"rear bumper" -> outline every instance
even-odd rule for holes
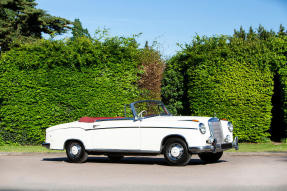
[[[234,148],[237,150],[239,149],[238,144],[238,137],[235,137],[234,141],[231,143],[218,144],[214,144],[206,146],[189,147],[189,152],[191,153],[198,154],[196,153],[209,152],[222,152],[222,151]]]
[[[42,146],[48,148],[46,149],[50,149],[50,143],[44,143],[46,142],[42,143]]]

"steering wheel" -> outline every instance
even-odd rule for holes
[[[138,117],[142,118],[143,117],[143,113],[146,113],[147,116],[147,111],[146,110],[142,110],[138,115]]]

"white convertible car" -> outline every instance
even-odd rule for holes
[[[233,138],[233,126],[231,122],[213,117],[179,116],[172,116],[162,102],[152,100],[136,101],[125,106],[125,117],[83,117],[77,121],[69,123],[57,125],[46,129],[46,142],[41,145],[50,149],[61,150],[66,149],[66,153],[70,162],[84,162],[88,159],[88,154],[94,154],[107,155],[109,159],[115,161],[120,160],[126,155],[156,155],[163,154],[169,165],[186,165],[189,161],[192,154],[198,154],[201,160],[208,162],[217,162],[221,157],[224,150],[233,148],[238,149],[238,137]]]

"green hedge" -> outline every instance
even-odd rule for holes
[[[271,113],[272,105],[271,101],[273,93],[274,81],[273,83],[274,67],[278,62],[278,55],[270,49],[270,45],[266,42],[260,40],[246,41],[239,38],[228,39],[225,36],[209,38],[203,37],[196,37],[192,44],[186,45],[185,48],[169,61],[163,82],[164,86],[162,90],[164,100],[167,100],[169,105],[175,104],[174,110],[189,115],[212,116],[216,113],[216,117],[225,118],[233,122],[235,127],[235,135],[238,136],[240,141],[257,142],[263,142],[270,135],[268,131],[270,127],[272,115]]]
[[[283,134],[287,134],[287,127],[286,129],[287,121],[287,66],[284,67],[279,70],[280,80],[280,84],[281,90],[280,92],[281,96],[281,100],[279,100],[282,106],[281,110],[283,114],[283,116],[279,116],[283,118],[282,119],[278,119],[281,123],[282,124],[278,125],[279,129],[279,131],[276,131],[278,135],[274,136],[276,137],[283,138],[279,136]]]
[[[186,99],[187,93],[187,77],[186,72],[187,72],[186,68],[187,64],[186,65],[184,61],[181,60],[186,60],[185,55],[179,53],[173,57],[167,62],[166,67],[164,72],[164,76],[162,82],[162,100],[167,106],[170,112],[174,115],[189,115],[190,113],[188,101],[188,99]]]
[[[0,141],[7,143],[34,144],[41,143],[44,139],[44,132],[47,127],[61,123],[74,121],[83,116],[119,116],[124,114],[123,105],[132,101],[138,100],[140,95],[137,85],[139,69],[139,48],[134,38],[108,38],[103,41],[92,40],[84,37],[72,41],[68,40],[64,41],[42,40],[32,44],[27,44],[9,51],[2,55],[0,63]]]
[[[281,141],[287,138],[287,112],[286,108],[287,104],[287,94],[286,90],[287,80],[286,75],[287,75],[286,71],[287,65],[287,37],[285,32],[285,36],[281,35],[268,41],[268,46],[271,51],[277,55],[273,57],[273,61],[272,69],[274,72],[274,83],[275,81],[273,100],[272,118],[272,122],[270,131],[272,140],[277,141]]]

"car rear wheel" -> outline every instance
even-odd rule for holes
[[[169,165],[179,166],[183,166],[187,165],[190,160],[191,155],[189,154],[187,145],[186,144],[182,139],[178,138],[169,138],[165,144],[164,151],[164,156]]]
[[[124,156],[120,155],[108,155],[109,160],[113,162],[117,162],[121,160]]]
[[[77,141],[72,141],[68,143],[66,147],[66,153],[69,161],[75,163],[83,163],[87,161],[88,155],[84,148],[83,144]]]
[[[200,153],[198,154],[200,159],[205,162],[209,163],[213,163],[216,162],[222,157],[223,153],[224,152],[218,152],[216,153]]]

